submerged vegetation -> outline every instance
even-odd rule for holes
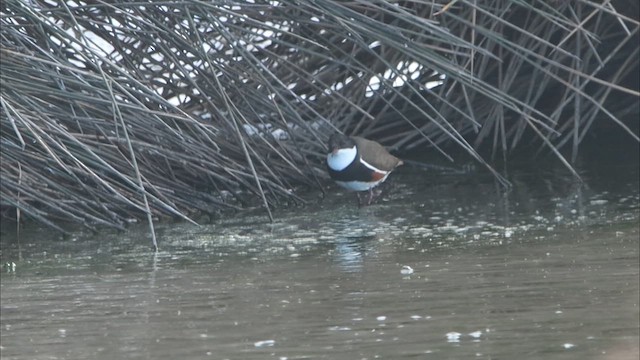
[[[521,144],[537,146],[562,160],[569,171],[585,135],[602,127],[619,129],[618,136],[638,141],[639,6],[637,1],[548,0],[526,1],[505,0],[381,1],[225,1],[109,2],[8,0],[2,3],[1,190],[3,215],[23,214],[59,229],[63,221],[122,228],[132,219],[170,215],[190,221],[190,215],[261,206],[266,209],[302,201],[295,193],[300,186],[321,187],[325,179],[323,162],[325,139],[336,130],[376,139],[397,151],[436,150],[448,159],[447,149],[457,145],[489,168],[480,152],[505,157]]]

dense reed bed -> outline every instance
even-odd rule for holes
[[[586,135],[601,126],[619,129],[619,136],[638,140],[638,15],[638,1],[549,1],[480,0],[372,2],[364,1],[169,1],[165,2],[39,1],[8,0],[2,4],[1,190],[3,215],[24,214],[58,229],[65,221],[122,228],[132,219],[172,216],[189,221],[192,214],[221,212],[262,206],[269,214],[272,208],[304,201],[295,194],[302,187],[320,189],[325,180],[322,161],[325,140],[331,132],[338,130],[373,138],[398,151],[437,151],[448,159],[447,148],[460,147],[487,167],[486,156],[506,156],[521,144],[531,144],[558,157],[573,172],[572,164]],[[482,157],[478,149],[491,149]]]

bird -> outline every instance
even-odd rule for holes
[[[350,137],[339,133],[335,133],[330,136],[328,143],[329,151],[327,155],[326,162],[329,175],[338,185],[350,191],[355,191],[358,197],[359,205],[363,205],[360,194],[366,191],[370,192],[365,205],[370,205],[374,199],[374,188],[384,182],[392,171],[397,167],[403,164],[403,161],[392,155],[381,145],[377,142],[356,136]]]

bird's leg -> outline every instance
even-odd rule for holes
[[[373,191],[373,187],[369,189],[369,198],[367,202],[367,205],[371,205],[372,202],[374,197],[373,195],[374,195]]]

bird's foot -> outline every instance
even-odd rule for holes
[[[371,188],[367,193],[361,192],[357,192],[358,202],[359,207],[368,206],[372,204],[380,197],[383,192],[381,189],[377,189]]]

